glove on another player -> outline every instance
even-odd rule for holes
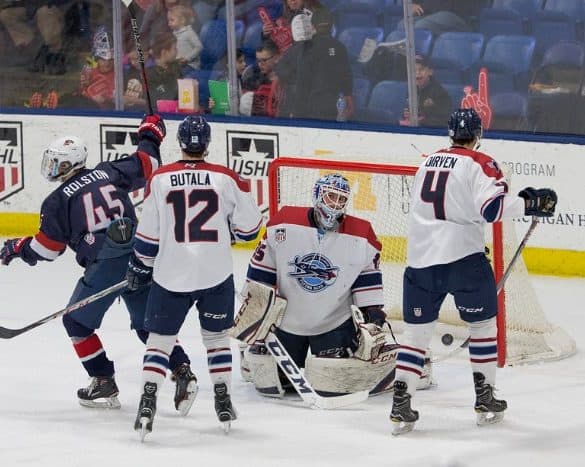
[[[151,284],[153,268],[145,266],[134,254],[130,257],[126,274],[127,287],[130,291],[134,291],[141,287]]]
[[[19,257],[32,266],[36,265],[37,260],[26,258],[24,256],[24,247],[29,244],[33,237],[29,237],[25,237],[6,240],[4,243],[4,245],[0,251],[0,259],[3,265],[8,265],[14,258]]]
[[[381,305],[374,306],[370,306],[359,308],[362,313],[365,323],[373,323],[381,328],[386,320],[386,315]]]
[[[160,115],[156,114],[146,115],[143,119],[138,129],[138,132],[140,136],[146,137],[152,140],[158,144],[160,144],[166,135],[166,127],[164,122]]]
[[[530,187],[526,187],[517,194],[525,200],[525,216],[549,217],[553,216],[557,202],[557,195],[555,191],[547,188],[537,189]]]

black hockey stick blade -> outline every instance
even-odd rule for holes
[[[128,281],[124,280],[95,294],[85,298],[67,307],[19,329],[11,329],[0,326],[0,339],[10,339],[40,326],[54,319],[81,308],[110,294],[120,290],[126,287]]]

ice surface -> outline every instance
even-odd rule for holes
[[[118,303],[107,313],[100,335],[110,357],[114,359],[122,409],[117,411],[104,411],[79,407],[75,390],[88,382],[59,319],[10,340],[0,341],[0,466],[159,467],[165,465],[210,467],[307,466],[365,467],[376,466],[477,466],[573,466],[585,463],[585,340],[585,280],[533,277],[537,293],[550,320],[564,327],[576,339],[579,350],[575,356],[562,361],[500,370],[498,374],[498,396],[508,400],[509,409],[502,424],[480,428],[475,425],[471,371],[464,355],[435,365],[438,388],[417,393],[413,403],[422,415],[414,433],[392,438],[389,418],[391,395],[382,395],[355,406],[335,411],[319,411],[300,407],[292,401],[279,402],[260,397],[240,377],[236,342],[234,348],[233,399],[240,415],[228,436],[224,434],[214,413],[210,383],[195,313],[191,311],[180,337],[193,360],[192,366],[199,378],[200,392],[187,418],[179,417],[173,406],[174,384],[167,380],[159,398],[153,432],[142,445],[132,428],[139,397],[143,346],[130,330],[127,311]],[[19,327],[63,308],[81,271],[70,252],[54,262],[31,268],[18,260],[0,270],[1,301],[0,326]],[[236,249],[236,282],[241,284],[250,252]]]

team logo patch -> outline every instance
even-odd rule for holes
[[[422,317],[422,309],[417,307],[418,308],[414,308],[413,311],[415,317]]]
[[[227,131],[227,165],[242,177],[250,181],[252,194],[256,200],[259,207],[264,214],[268,209],[268,186],[267,179],[268,169],[270,162],[278,157],[279,153],[278,134],[273,133],[238,132],[232,131]]]
[[[277,228],[275,234],[275,240],[277,243],[281,243],[285,241],[286,239],[286,229],[282,228]]]
[[[24,185],[23,152],[22,122],[4,122],[0,121],[0,201],[4,200],[23,189]]]
[[[288,265],[294,268],[287,274],[291,277],[295,278],[301,287],[309,292],[318,292],[334,284],[337,278],[339,267],[333,265],[331,261],[320,253],[310,253],[302,256],[296,256],[293,261],[289,261]]]
[[[127,157],[136,151],[138,142],[138,136],[137,127],[132,125],[110,125],[102,124],[100,127],[100,157],[101,161],[115,161]],[[137,206],[143,202],[144,196],[144,190],[140,189],[129,194],[134,205]]]

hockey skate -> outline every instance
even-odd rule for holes
[[[198,391],[197,379],[195,375],[188,364],[184,363],[179,368],[175,370],[173,374],[176,385],[174,400],[176,410],[178,410],[181,416],[186,416],[194,402]]]
[[[390,416],[390,418],[394,425],[392,435],[400,435],[412,431],[416,422],[419,417],[418,411],[412,410],[410,403],[411,395],[407,393],[407,384],[402,381],[396,381],[394,385],[394,389],[393,404]]]
[[[152,428],[154,417],[156,413],[156,401],[157,383],[146,382],[144,386],[144,390],[140,401],[137,415],[134,426],[135,431],[139,432],[141,442],[143,442],[146,435],[147,434],[152,432]]]
[[[229,433],[231,426],[231,421],[236,420],[237,418],[237,413],[231,402],[231,398],[227,390],[227,385],[224,383],[219,383],[214,385],[215,410],[219,420],[222,423],[225,433]]]
[[[121,405],[117,397],[119,393],[119,391],[113,376],[98,376],[96,377],[92,377],[89,386],[85,388],[78,389],[77,394],[80,405],[92,408],[98,408],[119,409]]]
[[[477,415],[477,425],[482,426],[497,423],[503,420],[505,411],[507,408],[507,402],[504,400],[499,400],[494,397],[494,388],[490,385],[485,383],[485,378],[483,374],[478,372],[474,372],[473,375],[476,395],[476,399],[474,408]]]

